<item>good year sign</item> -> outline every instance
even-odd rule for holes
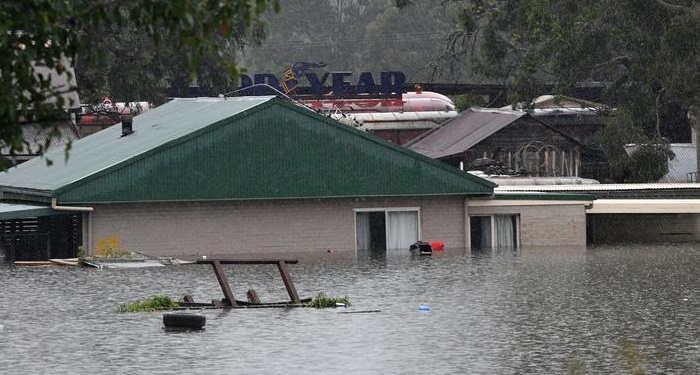
[[[315,72],[304,72],[302,68],[294,72],[294,67],[283,73],[283,80],[272,74],[255,74],[251,77],[244,74],[240,76],[240,88],[251,88],[246,93],[250,95],[268,95],[272,93],[266,85],[286,94],[294,90],[298,85],[300,77],[304,77],[308,81],[311,94],[315,96],[320,96],[324,94],[324,86],[332,86],[332,96],[343,96],[363,94],[376,95],[382,95],[401,94],[404,90],[404,86],[406,79],[404,73],[397,71],[380,72],[378,83],[374,78],[371,72],[363,72],[354,80],[352,72],[329,72],[323,73],[320,78]]]

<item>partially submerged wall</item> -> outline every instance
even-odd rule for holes
[[[153,256],[185,256],[212,255],[309,253],[322,252],[329,248],[335,251],[355,251],[355,209],[416,207],[420,209],[422,239],[443,241],[446,247],[465,248],[465,228],[464,197],[407,197],[403,198],[372,198],[202,202],[123,204],[96,205],[89,224],[91,235],[88,240],[93,250],[100,240],[108,239],[117,240],[120,246]]]
[[[524,201],[493,200],[489,201],[470,201],[469,216],[486,215],[517,215],[519,219],[519,225],[520,247],[524,249],[530,247],[570,247],[577,248],[586,246],[586,222],[585,207],[583,202],[534,201],[530,202]]]
[[[615,214],[588,214],[587,227],[590,243],[595,245],[628,243],[655,243],[678,242],[689,242],[700,241],[700,214],[692,213],[623,214],[617,213]]]

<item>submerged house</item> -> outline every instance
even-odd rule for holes
[[[471,108],[446,123],[440,128],[413,143],[408,146],[412,150],[454,166],[469,169],[482,160],[491,160],[521,175],[537,177],[581,177],[582,157],[585,146],[574,138],[522,111],[505,109],[479,108]]]
[[[80,245],[88,254],[116,246],[153,256],[191,257],[209,255],[314,253],[319,251],[406,250],[417,240],[441,240],[447,248],[468,248],[474,244],[533,245],[585,245],[585,203],[579,198],[545,196],[548,206],[539,212],[522,197],[492,199],[495,184],[320,115],[300,105],[274,97],[177,99],[134,118],[130,126],[116,125],[75,142],[66,161],[62,149],[49,154],[55,161],[50,167],[43,159],[34,159],[0,174],[2,243],[6,259],[30,259],[75,256]],[[541,237],[555,228],[562,236]],[[478,218],[470,219],[472,210]]]

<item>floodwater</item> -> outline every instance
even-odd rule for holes
[[[186,293],[205,303],[223,296],[209,265],[190,265],[120,270],[64,267],[0,267],[0,374],[516,374],[618,374],[622,373],[675,374],[700,374],[700,247],[687,245],[603,247],[580,251],[554,250],[482,255],[446,251],[432,256],[412,256],[407,252],[386,256],[319,254],[289,267],[300,295],[305,298],[319,292],[351,299],[351,307],[332,309],[265,309],[195,310],[207,318],[205,331],[173,332],[163,329],[161,312],[117,313],[118,305],[160,294],[178,298]],[[256,289],[262,300],[276,301],[288,298],[275,266],[225,266],[235,293],[240,299],[248,288]]]

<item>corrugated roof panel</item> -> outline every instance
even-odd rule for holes
[[[700,184],[696,183],[622,183],[618,184],[587,184],[565,185],[521,185],[499,186],[493,190],[496,192],[519,191],[517,192],[534,191],[552,192],[563,191],[571,192],[602,191],[623,191],[646,190],[695,190],[700,189]]]
[[[526,112],[501,109],[471,108],[455,118],[445,123],[442,127],[410,146],[410,149],[432,158],[438,159],[462,153],[496,132],[525,115]]]
[[[121,123],[74,142],[66,160],[63,148],[50,151],[44,157],[32,159],[5,172],[0,174],[0,186],[20,186],[25,188],[48,191],[55,190],[88,177],[102,171],[106,171],[132,158],[205,127],[268,101],[272,97],[249,97],[244,99],[228,100],[213,98],[189,99],[177,99],[170,103],[177,105],[163,105],[133,118],[134,133],[122,138]],[[46,159],[52,160],[52,165],[47,165]]]
[[[690,144],[671,144],[670,146],[675,155],[674,159],[669,161],[668,165],[669,169],[668,173],[657,182],[672,183],[679,183],[688,182],[690,173],[698,171],[697,164],[697,149],[696,145]]]
[[[670,144],[670,148],[675,156],[673,159],[668,161],[668,172],[656,182],[663,183],[682,183],[691,181],[690,174],[697,171],[697,148],[695,145],[688,143],[683,144],[679,143],[674,144]],[[628,155],[631,155],[638,150],[640,146],[637,144],[628,144],[623,147]]]
[[[48,135],[52,130],[51,128],[44,128],[40,123],[28,123],[20,125],[23,137],[26,143],[24,149],[15,152],[17,156],[33,156],[37,154],[38,149],[46,143]],[[75,141],[79,138],[76,130],[69,120],[64,122],[55,124],[57,133],[52,135],[49,150],[63,147],[67,144]],[[4,155],[9,155],[9,146],[4,146],[0,152]]]
[[[493,188],[490,183],[406,150],[373,136],[330,120],[305,109],[277,100],[273,105],[260,106],[246,116],[236,116],[189,136],[187,140],[164,147],[147,158],[138,158],[130,164],[71,188],[63,189],[60,194],[61,201],[73,203],[131,201],[304,198],[365,196],[446,195],[490,194]]]

